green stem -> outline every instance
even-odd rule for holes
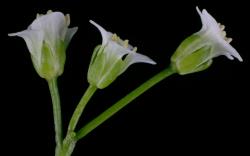
[[[83,111],[87,104],[90,99],[93,95],[97,89],[95,86],[91,85],[90,84],[88,88],[85,92],[75,110],[73,114],[69,123],[68,130],[67,134],[64,140],[61,148],[57,150],[56,155],[57,156],[70,156],[74,149],[75,145],[77,141],[75,138],[75,133],[74,131],[79,120]]]
[[[175,73],[175,71],[170,67],[162,71],[151,78],[134,90],[113,105],[98,116],[80,129],[76,134],[76,139],[78,140],[82,138],[97,127],[108,119],[124,107],[129,103],[135,99],[153,86],[167,77]]]
[[[85,93],[81,99],[74,112],[71,118],[68,128],[68,133],[66,134],[70,134],[70,133],[74,132],[76,126],[83,111],[86,105],[97,89],[95,86],[91,85],[89,85],[89,86]]]
[[[48,83],[51,96],[53,107],[54,124],[55,126],[55,138],[57,146],[57,149],[61,147],[62,143],[62,128],[61,113],[60,98],[57,83],[57,78],[53,78],[55,79],[48,80]]]

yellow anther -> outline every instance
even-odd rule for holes
[[[124,43],[123,47],[124,46],[126,48],[128,48],[129,42],[129,40],[125,40]]]
[[[221,32],[222,37],[226,37],[226,32],[224,31]]]
[[[118,41],[119,37],[115,34],[112,35],[112,40],[114,41]]]
[[[48,10],[47,13],[48,14],[52,13],[52,10]]]
[[[137,47],[134,47],[132,51],[135,52],[137,51]]]
[[[229,43],[232,42],[232,38],[225,38],[225,41]]]
[[[219,23],[219,28],[223,31],[225,28],[225,26],[220,24]]]
[[[70,15],[68,14],[65,15],[66,24],[69,26],[70,22]]]

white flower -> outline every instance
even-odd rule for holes
[[[37,15],[37,17],[27,29],[23,31],[9,34],[9,36],[17,36],[22,37],[25,41],[27,45],[29,51],[31,55],[32,61],[36,70],[40,76],[44,78],[49,79],[56,77],[62,74],[63,72],[66,56],[65,52],[68,45],[71,39],[76,32],[77,31],[77,27],[72,28],[68,28],[70,22],[70,18],[68,14],[65,17],[64,14],[60,12],[56,12],[48,11],[47,15]]]
[[[180,74],[187,74],[204,70],[208,68],[212,63],[212,59],[217,56],[224,55],[231,60],[233,60],[235,56],[239,61],[243,61],[241,57],[235,49],[229,44],[233,39],[226,37],[225,26],[218,23],[216,21],[205,9],[201,12],[198,7],[196,7],[197,11],[200,16],[202,23],[202,27],[200,31],[190,36],[183,41],[177,49],[171,58],[172,65],[175,70]]]
[[[204,9],[203,8],[202,13],[197,6],[196,8],[198,13],[199,13],[202,23],[202,27],[201,29],[197,34],[204,37],[205,38],[210,41],[213,46],[213,57],[224,55],[229,59],[233,60],[235,56],[239,61],[243,61],[243,60],[236,50],[229,44],[232,40],[232,38],[227,38],[226,36],[226,32],[224,31],[225,27],[226,26],[219,24],[221,23],[217,23],[215,19]]]
[[[135,63],[139,63],[139,62],[143,63],[156,64],[153,60],[146,56],[138,53],[136,52],[137,48],[135,46],[135,48],[128,44],[128,40],[122,41],[117,35],[107,31],[99,25],[93,21],[90,20],[90,23],[94,25],[94,26],[98,28],[102,36],[102,45],[97,46],[94,51],[90,64],[88,74],[88,79],[89,83],[101,89],[106,87],[111,83],[131,65]]]

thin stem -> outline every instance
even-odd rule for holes
[[[124,107],[129,103],[135,99],[153,86],[167,77],[175,73],[175,71],[170,67],[166,69],[157,74],[134,90],[128,94],[123,98],[117,102],[94,119],[80,129],[76,134],[76,139],[78,140],[82,138],[97,127],[108,119]]]
[[[89,86],[85,93],[81,99],[74,112],[71,118],[68,128],[68,134],[74,132],[76,126],[83,111],[86,105],[97,89],[95,86],[91,85],[89,85]]]
[[[55,128],[55,136],[57,147],[61,147],[62,143],[62,128],[61,113],[60,98],[57,83],[57,78],[53,78],[55,79],[48,80],[48,83],[51,96],[53,107],[54,122]]]

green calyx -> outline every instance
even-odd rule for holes
[[[183,41],[171,58],[171,63],[173,68],[181,75],[183,75],[201,71],[207,69],[212,63],[212,46],[205,42],[201,36],[194,34],[189,37]]]
[[[91,61],[89,66],[88,75],[88,82],[93,85],[100,89],[102,89],[108,86],[109,85],[119,76],[123,66],[124,66],[124,63],[121,58],[117,57],[117,55],[110,53],[105,51],[105,47],[100,45],[98,45],[94,50]]]
[[[44,78],[48,80],[52,79],[59,76],[63,73],[64,69],[65,60],[66,60],[65,48],[65,44],[61,41],[62,42],[58,42],[57,49],[53,49],[45,42],[44,41],[40,57],[35,57],[31,55],[32,61],[36,70],[40,77]]]

